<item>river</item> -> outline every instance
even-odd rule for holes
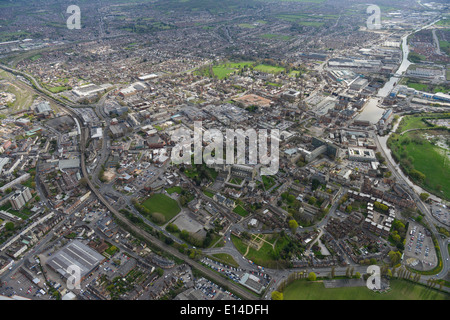
[[[403,75],[412,63],[408,60],[408,56],[410,51],[407,41],[408,37],[413,34],[429,27],[441,20],[439,19],[427,25],[417,29],[410,33],[402,37],[402,62],[395,75],[391,77],[389,81],[378,91],[378,96],[383,98],[387,97]]]

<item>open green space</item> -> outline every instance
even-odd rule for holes
[[[271,188],[271,187],[275,185],[275,181],[274,178],[273,178],[269,176],[264,175],[263,177],[262,175],[262,179],[264,186],[265,190],[267,190]]]
[[[214,194],[213,193],[206,190],[204,190],[203,193],[210,198],[213,198],[214,196]]]
[[[169,197],[163,194],[158,193],[153,195],[141,204],[146,208],[152,213],[158,213],[163,214],[167,221],[168,221],[177,215],[181,210],[176,201]]]
[[[241,62],[225,62],[217,65],[213,65],[208,67],[203,67],[195,71],[195,74],[210,77],[216,77],[219,79],[223,79],[234,73],[237,73],[247,68],[267,73],[277,74],[282,72],[286,70],[284,67],[255,62],[253,61],[245,61]]]
[[[440,50],[445,52],[448,56],[450,53],[450,43],[449,41],[445,41],[441,40],[439,42]]]
[[[0,33],[0,42],[6,42],[11,41],[22,40],[30,37],[31,35],[31,33],[24,31],[18,31],[16,32],[4,32]]]
[[[446,199],[450,199],[450,161],[449,152],[450,131],[443,129],[437,130],[432,126],[423,121],[423,119],[429,119],[433,116],[406,116],[403,119],[396,133],[392,134],[388,141],[388,145],[392,152],[392,156],[400,165],[402,169],[414,182],[430,192]],[[405,133],[405,130],[420,129],[411,131]],[[443,147],[445,142],[447,147]],[[443,117],[449,117],[444,115]]]
[[[249,213],[240,205],[239,205],[235,207],[233,211],[234,212],[243,217],[245,217],[249,215]]]
[[[439,92],[446,93],[450,90],[450,86],[444,83],[440,84],[424,83],[414,80],[408,78],[404,78],[401,82],[401,84],[403,84],[409,87],[419,91],[427,92],[431,93],[435,93]]]
[[[408,60],[413,63],[420,63],[421,61],[425,61],[427,59],[426,56],[423,55],[415,52],[411,50],[408,56]]]
[[[14,94],[16,99],[12,104],[12,112],[16,112],[27,109],[31,106],[35,98],[33,93],[31,90],[25,89],[22,84],[15,79],[14,76],[3,70],[0,70],[0,80],[7,80],[6,84],[3,90],[10,93]]]
[[[242,23],[237,25],[241,28],[252,29],[256,28],[256,25],[247,23]]]
[[[216,260],[225,264],[229,266],[238,267],[239,267],[239,265],[234,259],[231,255],[224,253],[216,253],[218,254],[213,254],[214,260]]]
[[[253,234],[249,236],[253,240],[258,236],[264,239],[263,243],[259,250],[256,249],[248,245],[244,240],[233,235],[231,235],[231,240],[233,244],[240,253],[246,257],[244,258],[251,260],[256,264],[264,267],[275,268],[286,267],[288,262],[284,259],[280,259],[280,253],[289,243],[289,237],[283,237],[277,234],[268,235],[253,235]]]
[[[213,69],[213,73],[220,79],[223,79],[237,70],[229,68],[222,66],[215,66],[211,69]]]
[[[176,186],[172,187],[165,190],[170,194],[175,193],[181,194],[182,190],[182,188],[178,186]]]
[[[365,287],[325,288],[323,282],[313,282],[302,280],[298,280],[287,286],[283,292],[284,300],[449,300],[450,296],[442,292],[417,284],[402,280],[390,280],[391,291],[384,293],[377,293],[372,291]]]
[[[439,26],[450,26],[450,20],[448,17],[447,19],[443,19],[437,22],[436,25]]]
[[[37,54],[35,55],[34,55],[28,59],[32,60],[30,61],[35,61],[41,58],[42,56],[41,54]]]
[[[273,34],[264,34],[260,36],[262,37],[260,38],[268,39],[272,39],[288,41],[288,40],[292,39],[292,36],[285,35]]]
[[[295,23],[302,26],[306,26],[319,27],[323,26],[327,21],[332,21],[338,19],[338,15],[320,15],[300,13],[285,13],[287,14],[282,14],[275,16],[279,19],[289,22]]]
[[[285,70],[285,68],[277,66],[273,66],[265,64],[260,64],[254,67],[254,69],[262,72],[275,74],[280,73]]]

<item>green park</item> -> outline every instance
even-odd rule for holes
[[[391,150],[393,158],[399,165],[402,170],[417,184],[426,190],[448,200],[450,199],[450,133],[449,128],[436,126],[431,121],[438,119],[446,119],[450,117],[448,113],[423,116],[419,115],[411,116],[405,116],[399,126],[396,133],[392,134],[388,141],[388,145]]]
[[[407,281],[394,279],[396,280],[390,280],[390,291],[382,293],[372,291],[365,287],[351,287],[325,288],[323,281],[318,281],[296,280],[286,287],[283,291],[284,300],[449,300],[449,295],[434,289]]]

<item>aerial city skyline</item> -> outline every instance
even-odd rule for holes
[[[375,0],[370,3],[358,0],[117,0],[107,1],[2,1],[0,15],[0,294],[1,300],[117,300],[174,301],[173,314],[210,317],[226,315],[274,316],[281,307],[275,300],[449,300],[450,174],[450,14],[448,1]]]

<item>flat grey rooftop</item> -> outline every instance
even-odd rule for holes
[[[78,240],[73,240],[55,254],[51,259],[47,261],[47,265],[65,277],[71,275],[67,273],[69,266],[78,266],[80,269],[80,276],[83,277],[89,273],[103,261],[106,258],[91,248],[84,244]]]

